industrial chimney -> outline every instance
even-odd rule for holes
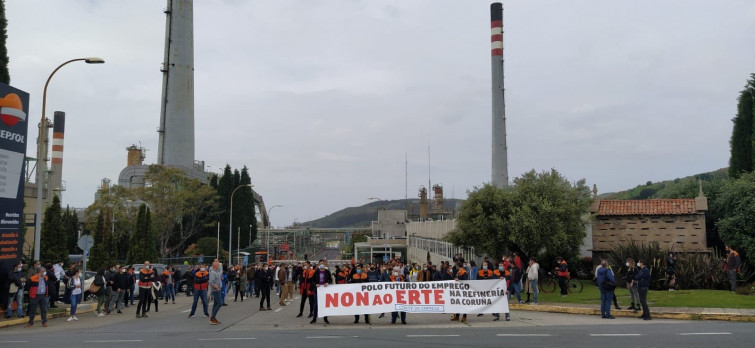
[[[193,169],[195,149],[194,144],[194,117],[193,50],[193,0],[167,0],[164,62],[161,70],[163,74],[163,83],[161,113],[159,131],[158,164],[162,165],[182,167],[189,172]]]
[[[490,5],[491,11],[491,44],[492,66],[492,183],[497,187],[502,188],[508,186],[509,178],[508,179],[507,156],[505,113],[503,55],[503,8],[501,3],[494,3]]]
[[[55,110],[53,120],[53,136],[52,145],[51,168],[50,178],[48,188],[52,192],[48,192],[47,199],[51,201],[53,195],[58,195],[60,197],[64,188],[62,185],[64,140],[65,120],[65,112]]]

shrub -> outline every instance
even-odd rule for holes
[[[742,285],[735,288],[735,293],[739,295],[749,295],[753,294],[753,287],[749,284],[744,284],[746,285]]]

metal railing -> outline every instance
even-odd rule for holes
[[[439,240],[416,237],[409,237],[409,247],[412,247],[433,253],[451,259],[457,254],[461,253],[465,260],[471,260],[476,256],[474,248],[464,248],[455,246],[451,243]]]

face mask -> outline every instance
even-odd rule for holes
[[[394,272],[393,274],[396,278],[397,276],[398,278],[399,274],[398,272]]]
[[[148,265],[144,267],[147,269],[150,269],[150,266]]]
[[[427,271],[427,270],[426,266],[424,269],[423,267],[423,271]]]
[[[125,273],[126,271],[127,270],[123,269],[122,268],[121,273]]]
[[[503,271],[504,269],[504,267],[503,266],[499,266],[499,271]]]
[[[484,265],[482,266],[484,270],[487,270],[488,268],[488,266],[486,265]]]
[[[111,268],[110,271],[113,272],[115,271],[115,268]]]
[[[360,270],[356,270],[356,273],[359,274],[363,271]]]
[[[374,271],[375,269],[374,268],[370,268],[370,271]]]
[[[641,267],[641,264],[639,263],[635,264],[638,266],[636,267]]]
[[[205,269],[203,266],[201,269],[200,267],[200,271],[204,272],[205,270]]]
[[[319,265],[320,270],[321,269],[324,269],[324,265]]]
[[[628,267],[630,267],[630,263],[627,262],[625,265]]]

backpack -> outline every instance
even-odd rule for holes
[[[74,289],[75,285],[74,282],[74,278],[72,277],[70,277],[66,285],[66,289],[70,290]]]

